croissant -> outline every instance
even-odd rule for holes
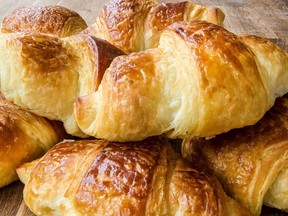
[[[166,140],[159,138],[151,138],[141,142],[119,143],[97,140],[80,140],[76,141],[70,140],[57,145],[38,161],[26,164],[18,168],[18,174],[25,183],[24,194],[24,201],[35,215],[202,215],[251,215],[248,211],[226,195],[216,178],[180,157],[174,151]]]
[[[106,40],[126,53],[129,53],[146,49],[158,46],[160,36],[164,28],[175,22],[185,20],[191,21],[192,20],[205,20],[212,23],[222,25],[224,18],[224,13],[218,8],[207,8],[203,6],[194,4],[189,2],[159,3],[153,0],[110,0],[103,8],[96,19],[95,23],[88,27],[84,32]]]
[[[8,100],[38,115],[46,117],[53,120],[60,120],[64,122],[64,126],[68,133],[77,136],[85,137],[86,136],[79,128],[75,121],[74,110],[74,102],[77,97],[89,94],[96,91],[99,85],[103,75],[113,58],[123,53],[115,47],[104,41],[88,35],[80,34],[64,38],[41,34],[32,34],[13,33],[9,34],[0,34],[0,61],[1,91]]]
[[[48,34],[60,37],[65,37],[73,35],[78,33],[88,27],[84,19],[77,13],[64,7],[57,5],[49,5],[47,6],[27,6],[19,8],[13,11],[7,16],[3,19],[1,27],[1,33],[10,33],[23,32],[33,34]]]
[[[42,117],[37,116],[26,111],[8,101],[0,94],[0,188],[18,179],[16,172],[16,167],[25,162],[31,161],[41,156],[54,145],[62,140],[66,137],[66,133],[61,123],[49,121]]]
[[[210,168],[217,176],[222,184],[228,195],[238,200],[241,204],[249,209],[254,215],[259,215],[261,210],[262,204],[283,210],[288,212],[288,200],[287,196],[288,190],[288,162],[287,158],[288,152],[288,95],[278,98],[274,106],[257,124],[228,132],[217,136],[211,140],[199,139],[187,140],[183,142],[182,150],[184,157],[191,159],[196,160],[198,164],[202,161],[204,165]]]
[[[274,103],[276,98],[287,92],[288,88],[288,58],[285,52],[269,41],[255,36],[245,36],[239,37],[219,26],[203,21],[187,22],[183,21],[172,24],[163,31],[158,48],[151,49],[115,58],[105,73],[97,92],[76,99],[76,120],[79,126],[85,133],[95,137],[115,141],[128,141],[141,140],[147,137],[163,134],[172,138],[210,137],[232,129],[255,124]]]

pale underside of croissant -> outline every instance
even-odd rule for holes
[[[3,33],[12,33],[23,32],[33,34],[47,34],[60,37],[65,37],[74,35],[88,27],[85,21],[79,14],[64,7],[57,5],[49,5],[45,6],[27,6],[19,8],[12,12],[2,20],[1,31]]]
[[[62,124],[59,122],[53,122],[41,117],[37,116],[26,111],[8,101],[1,95],[0,98],[0,188],[18,179],[16,172],[16,167],[17,167],[25,162],[29,162],[39,157],[40,157],[54,145],[63,140],[65,136],[67,136]]]
[[[102,9],[94,24],[88,27],[84,32],[106,40],[120,49],[127,53],[143,50],[149,48],[157,47],[158,45],[160,36],[164,28],[177,21],[181,21],[204,20],[215,24],[222,25],[224,18],[224,13],[218,8],[207,8],[204,6],[194,4],[190,2],[158,3],[153,0],[111,0]]]
[[[193,159],[199,163],[201,161],[217,175],[228,195],[239,201],[242,205],[247,207],[254,214],[260,214],[262,204],[288,211],[288,169],[288,98],[287,95],[278,99],[272,109],[255,125],[231,131],[225,134],[222,134],[211,140],[199,139],[188,141],[187,139],[183,144],[182,151],[184,156],[188,158]]]
[[[164,139],[156,138],[151,138],[144,141],[127,143],[115,143],[98,140],[90,140],[68,141],[61,143],[53,148],[42,158],[35,162],[25,164],[17,170],[22,180],[26,183],[24,191],[24,199],[29,208],[37,215],[200,215],[251,215],[248,211],[226,195],[217,179],[198,167],[180,157]]]
[[[88,35],[80,34],[64,38],[60,38],[52,36],[40,34],[32,34],[13,33],[9,34],[0,34],[0,53],[1,91],[7,99],[20,106],[38,115],[46,117],[50,119],[63,121],[67,132],[76,136],[85,136],[75,122],[74,109],[73,105],[77,97],[89,94],[96,91],[101,81],[103,75],[113,58],[123,53],[115,47],[104,41]]]
[[[79,126],[86,134],[104,139],[118,141],[140,140],[150,136],[165,134],[170,138],[208,137],[225,132],[234,128],[255,124],[274,103],[275,98],[282,95],[288,91],[288,58],[285,52],[269,41],[255,36],[243,36],[239,37],[217,25],[202,21],[187,22],[183,21],[172,24],[163,31],[158,48],[151,49],[115,58],[105,73],[97,92],[76,100],[76,119]]]

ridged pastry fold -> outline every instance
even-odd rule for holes
[[[38,115],[46,117],[53,120],[60,120],[64,122],[64,125],[68,133],[77,136],[86,136],[79,128],[75,121],[74,110],[74,103],[77,97],[89,94],[96,91],[100,83],[106,69],[110,64],[114,57],[123,54],[120,50],[111,45],[105,41],[85,34],[80,34],[69,37],[63,38],[42,34],[34,34],[13,33],[9,34],[0,34],[0,45],[1,49],[0,53],[1,91],[7,99],[20,106]]]
[[[275,98],[286,93],[288,89],[288,58],[285,52],[269,41],[255,36],[239,37],[217,25],[203,21],[187,22],[183,21],[172,24],[163,31],[158,47],[115,58],[106,72],[97,92],[77,99],[76,106],[76,120],[79,126],[85,133],[98,138],[117,141],[125,141],[140,140],[150,136],[165,134],[171,138],[211,137],[232,129],[254,124],[262,118],[264,114],[275,103]]]
[[[28,162],[40,157],[56,144],[64,139],[67,135],[63,127],[62,123],[48,120],[31,113],[6,100],[1,94],[0,97],[0,187],[7,185],[14,181],[19,180],[15,169],[23,163]]]
[[[204,20],[215,24],[222,25],[225,16],[221,9],[217,8],[210,8],[187,1],[183,2],[159,3],[153,0],[110,0],[102,9],[99,14],[94,23],[82,32],[87,33],[106,40],[123,51],[128,54],[132,52],[140,51],[150,48],[154,48],[158,46],[160,36],[164,28],[175,22],[181,21]]]
[[[286,211],[288,211],[288,202],[287,198],[288,184],[288,172],[287,168],[288,160],[288,97],[286,95],[277,99],[274,106],[265,115],[261,120],[254,125],[245,127],[240,129],[236,129],[220,135],[208,140],[200,139],[185,140],[182,145],[182,154],[187,158],[196,161],[204,167],[208,167],[219,179],[228,195],[234,198],[251,211],[254,215],[259,215],[263,204]]]
[[[59,144],[38,161],[23,165],[18,170],[21,179],[25,182],[24,197],[25,202],[34,214],[39,215],[180,215],[251,215],[248,211],[226,195],[217,179],[204,170],[199,168],[176,154],[168,142],[164,139],[154,137],[140,142],[119,143],[96,140],[68,140]]]

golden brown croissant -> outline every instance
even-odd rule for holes
[[[54,145],[64,139],[66,133],[63,127],[62,123],[49,121],[45,118],[34,115],[9,102],[1,94],[0,99],[0,188],[18,179],[15,168],[25,162],[31,161],[41,156]]]
[[[288,199],[287,195],[288,191],[288,132],[288,95],[278,98],[274,106],[256,125],[245,127],[241,129],[233,130],[225,134],[222,134],[210,140],[198,139],[184,142],[182,152],[185,157],[196,160],[198,164],[202,160],[204,165],[210,168],[218,177],[224,188],[229,195],[239,201],[242,205],[247,207],[254,214],[259,215],[261,210],[262,204],[288,211]]]
[[[165,140],[158,138],[151,138],[141,142],[118,143],[96,140],[67,141],[57,145],[38,161],[21,167],[17,170],[21,179],[26,183],[24,191],[24,199],[29,208],[37,215],[142,215],[226,215],[250,215],[250,213],[236,202],[227,196],[216,178],[180,157]]]
[[[88,35],[80,34],[64,38],[60,38],[46,35],[34,34],[29,34],[23,35],[18,33],[10,34],[0,34],[0,60],[1,90],[7,99],[24,108],[38,115],[46,117],[50,119],[63,121],[66,129],[68,133],[78,136],[85,136],[77,125],[75,121],[73,104],[76,98],[80,96],[89,94],[96,91],[106,69],[109,65],[113,58],[123,53],[115,47],[104,41]]]
[[[127,53],[138,51],[158,46],[160,36],[164,28],[175,22],[185,20],[189,21],[192,20],[204,20],[221,25],[223,24],[224,16],[223,12],[217,8],[207,8],[203,6],[194,4],[190,2],[158,3],[154,0],[110,0],[102,9],[94,24],[88,27],[84,32],[106,40],[120,49]]]
[[[37,34],[48,34],[60,37],[65,37],[73,35],[78,33],[88,27],[83,18],[77,13],[73,11],[58,5],[49,5],[47,6],[27,6],[16,9],[3,19],[1,29],[1,33],[12,33],[21,32]]]
[[[288,91],[288,58],[285,52],[267,40],[254,36],[246,36],[238,37],[217,25],[202,21],[187,22],[183,21],[172,24],[163,31],[158,48],[150,49],[125,56],[121,56],[114,59],[104,76],[98,91],[88,96],[77,99],[76,106],[76,119],[79,126],[86,134],[100,138],[116,141],[127,141],[140,140],[150,136],[165,134],[170,138],[207,137],[222,133],[234,128],[255,124],[274,103],[276,97],[280,96]]]

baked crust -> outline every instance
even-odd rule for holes
[[[24,199],[29,208],[37,215],[149,215],[153,214],[158,215],[250,215],[250,213],[229,197],[225,195],[217,179],[198,167],[179,157],[165,140],[158,138],[151,138],[140,142],[118,143],[96,140],[90,140],[68,141],[61,143],[47,153],[37,164],[31,172],[29,166],[20,167],[22,175],[26,171],[31,173],[25,186],[24,193]]]
[[[242,205],[247,207],[254,215],[259,215],[263,204],[269,206],[287,211],[288,207],[287,193],[288,189],[287,175],[288,135],[288,98],[287,95],[278,99],[272,108],[259,122],[254,125],[235,130],[219,135],[214,138],[209,140],[201,139],[186,140],[182,145],[182,152],[185,157],[196,161],[203,164],[216,174],[228,195],[239,201]]]
[[[195,21],[189,22],[181,21],[171,25],[164,30],[161,36],[159,47],[115,58],[106,72],[98,91],[87,96],[77,99],[76,106],[76,119],[80,128],[89,135],[104,139],[122,141],[141,140],[147,137],[164,134],[171,138],[210,137],[233,129],[254,124],[262,118],[275,102],[275,98],[284,94],[288,91],[288,58],[284,51],[264,39],[250,39],[254,42],[246,42],[247,37],[239,37],[217,25],[203,21]],[[81,114],[85,112],[85,117]]]
[[[22,32],[32,34],[48,34],[60,37],[65,37],[73,35],[78,33],[88,27],[84,19],[77,13],[64,7],[58,5],[36,6],[31,5],[19,8],[13,11],[7,16],[2,20],[1,31],[3,33],[11,33]]]
[[[95,23],[88,27],[84,32],[106,40],[117,47],[122,50],[127,54],[134,52],[156,47],[158,46],[160,36],[164,28],[175,22],[180,21],[205,20],[212,23],[222,25],[224,18],[224,13],[218,8],[208,8],[188,2],[163,3],[159,3],[153,0],[110,0],[103,8],[96,19]]]
[[[18,179],[16,172],[16,168],[23,163],[28,162],[40,157],[57,143],[63,140],[67,135],[63,127],[62,123],[58,122],[50,121],[42,117],[37,116],[26,111],[8,101],[1,95],[0,98],[0,188]]]
[[[1,91],[8,100],[38,115],[46,117],[50,119],[63,121],[66,129],[68,133],[77,136],[87,136],[80,130],[75,121],[74,110],[74,101],[80,96],[86,95],[96,91],[102,79],[104,72],[114,58],[124,53],[105,41],[86,34],[79,34],[64,38],[57,37],[43,34],[26,34],[12,33],[0,35],[0,45],[1,49],[0,54],[3,58],[0,62],[1,72]]]

